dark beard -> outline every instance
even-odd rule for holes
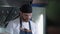
[[[22,18],[22,21],[27,22],[30,20],[24,19],[22,16],[21,20]]]

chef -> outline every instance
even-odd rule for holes
[[[21,6],[20,11],[20,15],[19,13],[20,16],[14,20],[9,21],[9,24],[7,26],[6,31],[10,33],[11,34],[37,34],[37,28],[35,23],[34,22],[33,23],[31,19],[32,17],[32,6],[29,4],[23,4],[25,5]]]

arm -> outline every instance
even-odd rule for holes
[[[8,34],[13,34],[13,25],[12,21],[10,21],[6,28],[6,32],[10,33]]]
[[[33,34],[38,34],[38,30],[37,23],[35,23],[35,33]]]

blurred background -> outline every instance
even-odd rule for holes
[[[60,1],[58,0],[49,0],[48,3],[46,10],[46,25],[47,29],[45,30],[47,30],[47,34],[60,34]]]
[[[32,2],[32,8],[33,8],[33,16],[32,19],[36,23],[40,25],[37,25],[39,29],[38,30],[40,31],[38,33],[40,33],[43,34],[43,22],[45,26],[44,27],[46,26],[46,29],[44,28],[46,30],[45,32],[47,32],[47,34],[60,34],[60,1],[57,0],[33,0],[33,2]],[[10,20],[14,20],[18,16],[19,10],[18,8],[21,7],[24,4],[28,3],[31,4],[31,2],[30,1],[32,1],[32,0],[0,0],[0,6],[1,8],[0,8],[0,26],[1,28],[0,29],[1,32],[3,32],[3,30],[4,28],[3,27],[5,27],[6,25]],[[3,7],[3,8],[2,8]],[[9,8],[8,8],[9,7]],[[44,16],[44,17],[43,16]],[[43,17],[43,18],[42,17]],[[45,23],[46,22],[46,23]]]
[[[16,1],[12,0],[0,0],[0,23],[2,23],[1,26],[4,22],[5,25],[5,22],[13,19],[17,17],[19,12],[19,7],[20,7],[24,4],[25,4],[29,3],[30,5],[32,0],[14,0]],[[35,20],[37,15],[41,14],[41,12],[42,14],[44,10],[43,10],[47,3],[47,1],[45,0],[33,0],[32,4],[33,2],[32,6],[33,10],[33,18],[34,16],[33,20]],[[36,16],[34,15],[36,12]],[[41,8],[40,9],[40,7],[41,7]],[[42,7],[43,7],[43,8],[42,9]]]
[[[31,3],[36,4],[47,3],[47,0],[0,0],[0,8],[1,6],[4,7],[14,6],[12,7],[16,6],[20,6],[19,7],[24,4],[31,2],[29,1],[34,1]]]
[[[13,20],[19,16],[19,6],[20,8],[23,4],[27,4],[28,2],[30,5],[32,0],[0,0],[0,34],[2,32],[6,32],[4,31],[5,29],[5,28],[10,20]],[[43,15],[45,15],[45,10],[48,3],[48,1],[46,0],[33,0],[32,5],[32,7],[33,11],[32,9],[33,13],[32,20],[36,23],[40,25],[37,25],[39,29],[37,30],[39,30],[38,34],[41,33],[39,34],[43,34]]]

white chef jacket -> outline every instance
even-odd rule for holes
[[[10,33],[11,34],[19,34],[20,32],[20,18],[17,18],[17,19],[10,21],[6,28],[6,32]],[[31,26],[32,34],[37,34],[37,29],[36,24],[31,21],[30,20]],[[23,26],[28,29],[29,29],[28,25],[29,27],[28,23],[23,23],[22,26]]]

